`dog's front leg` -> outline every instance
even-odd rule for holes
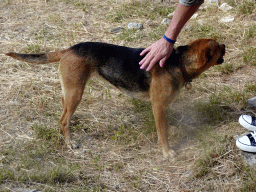
[[[169,103],[171,102],[175,95],[170,79],[167,75],[164,74],[159,76],[152,75],[152,79],[150,89],[150,96],[156,127],[158,136],[158,140],[161,146],[164,157],[174,157],[176,153],[171,149],[168,143],[168,138],[167,134],[168,126],[166,116],[166,110],[168,106]]]
[[[152,104],[153,111],[156,127],[158,136],[158,140],[162,149],[162,150],[164,157],[174,157],[176,154],[170,147],[168,143],[168,138],[167,134],[168,126],[166,116],[166,105],[164,105],[160,102],[156,102],[151,102]]]

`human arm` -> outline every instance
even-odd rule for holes
[[[149,47],[142,51],[140,55],[142,56],[148,52],[148,54],[138,63],[141,65],[140,69],[146,69],[148,71],[152,69],[154,65],[158,62],[161,67],[163,67],[166,61],[172,53],[174,44],[167,41],[162,37],[161,39],[160,39]],[[175,10],[174,15],[172,19],[170,24],[165,33],[165,36],[169,38],[169,39],[176,40],[181,30],[184,26],[186,23],[198,9],[201,5],[190,6],[186,6],[180,3],[179,2]]]

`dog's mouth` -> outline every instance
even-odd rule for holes
[[[223,57],[222,57],[218,59],[217,64],[222,64],[224,61]]]

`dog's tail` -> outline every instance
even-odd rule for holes
[[[10,52],[11,53],[6,53],[6,55],[14,58],[18,60],[24,61],[30,63],[41,64],[45,64],[49,63],[56,62],[60,61],[61,57],[69,50],[61,50],[63,51],[52,52],[41,54],[22,54]]]

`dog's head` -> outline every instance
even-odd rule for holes
[[[178,47],[178,51],[181,55],[182,63],[185,65],[188,75],[191,76],[191,79],[196,77],[206,70],[212,66],[217,65],[218,65],[224,62],[223,56],[225,55],[225,46],[224,44],[220,44],[216,41],[212,39],[201,39],[194,41],[185,46]]]

